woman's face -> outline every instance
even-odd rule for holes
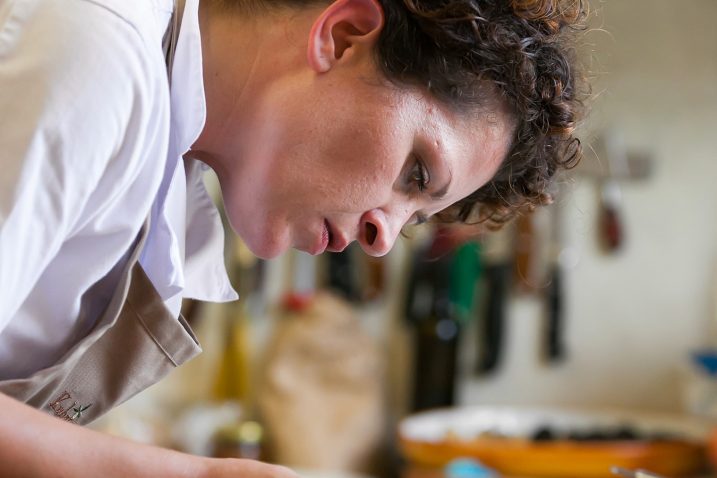
[[[470,116],[456,113],[414,90],[402,89],[378,81],[374,72],[369,69],[360,75],[339,72],[327,76],[297,75],[282,80],[258,82],[248,98],[245,91],[241,109],[223,104],[216,107],[223,114],[211,115],[213,94],[207,96],[208,108],[207,137],[216,138],[208,148],[211,152],[209,163],[217,172],[228,217],[233,228],[257,256],[265,258],[274,257],[292,247],[312,254],[342,250],[355,239],[368,255],[381,256],[389,251],[403,227],[442,210],[476,190],[492,177],[506,154],[512,131],[508,115],[501,111],[480,111]]]

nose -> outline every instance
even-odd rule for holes
[[[405,221],[401,221],[401,218],[390,218],[385,212],[380,209],[373,209],[364,213],[361,217],[359,227],[359,234],[358,241],[363,250],[369,255],[376,257],[382,256],[388,253],[392,247]]]

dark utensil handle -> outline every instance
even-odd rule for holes
[[[615,207],[608,205],[604,205],[601,212],[601,220],[602,242],[604,248],[609,252],[614,252],[620,249],[623,243],[623,228],[619,212]]]
[[[564,338],[564,315],[563,292],[563,279],[559,264],[555,264],[551,273],[551,281],[548,287],[547,294],[547,316],[546,339],[546,357],[548,361],[555,362],[563,359],[565,355]]]
[[[486,266],[485,271],[487,289],[483,321],[479,322],[478,333],[478,360],[476,366],[476,373],[483,374],[492,372],[498,367],[501,358],[505,323],[505,308],[509,285],[509,280],[512,270],[511,264],[492,264]]]

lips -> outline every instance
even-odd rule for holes
[[[316,255],[320,254],[326,251],[327,247],[329,246],[330,242],[331,235],[330,234],[330,230],[325,222],[319,241],[319,245],[313,254]]]
[[[326,250],[332,252],[341,252],[349,245],[350,241],[343,236],[340,231],[335,228],[330,224],[328,220],[325,220],[325,227],[328,232],[328,236],[329,240]]]
[[[319,255],[326,251],[333,252],[341,252],[347,247],[350,242],[335,228],[326,220],[324,220],[323,228],[313,247],[302,249],[300,249],[313,255]]]

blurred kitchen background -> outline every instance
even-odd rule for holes
[[[573,468],[600,441],[605,461],[671,474],[699,474],[694,448],[658,448],[671,438],[704,446],[717,414],[717,384],[710,361],[717,348],[717,216],[717,3],[712,0],[593,1],[589,32],[580,51],[593,86],[589,117],[579,132],[587,153],[581,165],[559,181],[561,195],[555,204],[498,232],[472,237],[464,230],[443,231],[425,227],[409,232],[386,258],[372,260],[353,248],[316,259],[296,252],[273,261],[258,261],[231,237],[226,250],[241,301],[226,305],[187,303],[184,308],[204,347],[204,354],[96,423],[96,427],[137,440],[204,454],[256,457],[297,467],[306,475],[391,477],[425,473],[487,477],[478,460],[499,471],[530,476],[609,476],[609,469]],[[553,467],[502,471],[490,450],[506,450],[525,438],[522,450],[499,460],[530,462],[530,443],[573,445],[578,455],[552,455]],[[447,406],[451,416],[424,414],[424,423],[404,424],[418,411]],[[415,448],[426,436],[435,448]],[[595,429],[606,436],[578,437]],[[646,445],[627,452],[624,443]],[[659,462],[669,454],[672,465]]]

